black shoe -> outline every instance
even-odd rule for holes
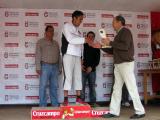
[[[137,114],[135,114],[131,116],[130,119],[136,119],[145,117],[145,114],[139,114],[141,115]]]
[[[119,116],[112,114],[109,113],[107,114],[102,115],[103,118],[114,118]]]

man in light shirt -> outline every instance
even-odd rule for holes
[[[54,40],[53,39],[54,34],[54,30],[53,26],[46,26],[45,33],[45,37],[39,40],[36,45],[36,56],[35,60],[36,66],[36,71],[40,76],[39,94],[40,103],[39,104],[40,107],[46,107],[47,105],[47,100],[46,91],[48,83],[49,80],[49,85],[50,97],[52,106],[56,107],[59,106],[57,94],[58,84],[58,75],[60,68],[60,52],[58,43]]]

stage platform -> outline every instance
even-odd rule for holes
[[[91,108],[89,104],[84,105],[80,104],[76,105],[78,104],[69,104],[68,106],[52,107],[33,107],[31,111],[31,120],[56,120],[71,119],[82,118],[80,119],[87,118],[94,118],[98,117],[97,118],[104,114],[106,114],[110,111],[107,110],[109,109],[105,107],[101,107]]]

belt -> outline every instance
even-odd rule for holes
[[[50,63],[42,61],[40,62],[43,64],[47,64],[54,65],[56,63]]]

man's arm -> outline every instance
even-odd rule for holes
[[[67,40],[70,44],[81,44],[85,43],[85,38],[81,37],[82,36],[77,35],[74,33],[72,32],[74,32],[72,27],[68,24],[65,24],[64,27],[63,31],[65,36]]]

